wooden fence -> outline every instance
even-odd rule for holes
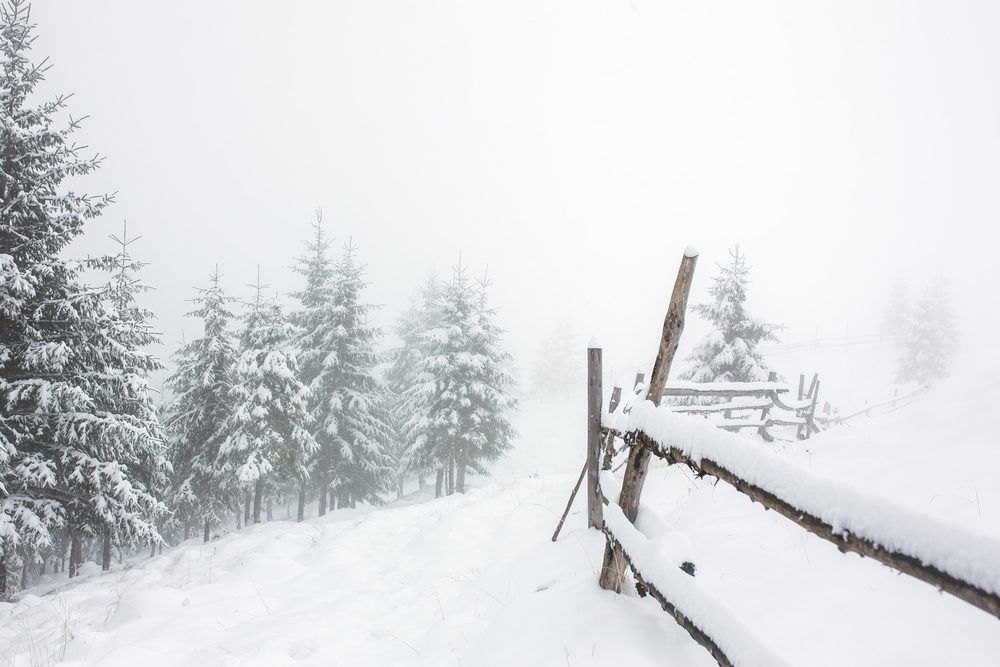
[[[608,412],[602,414],[601,349],[588,349],[588,429],[587,460],[577,485],[588,478],[588,526],[603,531],[607,542],[599,583],[604,588],[620,592],[629,568],[640,596],[651,596],[721,665],[774,665],[782,662],[752,631],[681,571],[680,564],[663,563],[661,557],[645,552],[645,539],[634,525],[651,456],[721,479],[767,509],[771,509],[841,550],[873,559],[935,587],[1000,618],[1000,543],[945,525],[884,500],[816,476],[769,449],[766,445],[728,433],[702,420],[693,420],[683,413],[705,414],[707,406],[661,407],[664,396],[748,397],[750,391],[760,400],[751,407],[741,403],[739,408],[763,411],[755,424],[722,424],[722,429],[757,428],[763,433],[780,421],[768,415],[775,407],[797,415],[788,425],[800,428],[800,438],[818,430],[815,413],[820,380],[815,375],[808,392],[800,389],[799,400],[786,400],[784,391],[770,382],[754,387],[668,385],[666,381],[683,328],[688,295],[698,254],[688,250],[682,260],[669,305],[648,387],[636,383],[643,401],[632,403],[628,416],[622,404],[620,387],[613,390]],[[617,503],[602,493],[601,475],[610,476],[611,459],[617,451],[628,453]],[[911,531],[903,541],[892,538],[901,526]],[[752,459],[753,482],[741,473]],[[697,432],[697,442],[684,442],[685,435]],[[565,518],[565,512],[552,538],[556,539]],[[722,404],[721,411],[738,408]],[[834,499],[840,509],[828,507]]]

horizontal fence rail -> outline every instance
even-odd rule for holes
[[[708,651],[722,667],[779,667],[785,663],[745,625],[735,615],[732,611],[698,586],[695,579],[687,574],[674,563],[665,563],[661,555],[647,553],[647,538],[631,524],[617,504],[608,502],[604,515],[603,531],[610,546],[621,551],[626,564],[632,572],[640,595],[648,595],[657,601],[694,640]]]
[[[936,587],[1000,619],[1000,542],[947,525],[883,499],[860,493],[848,486],[815,475],[750,440],[723,432],[704,420],[671,413],[648,402],[634,408],[630,415],[610,420],[609,430],[667,462],[687,465],[697,472],[718,478],[766,508],[775,511],[843,551],[870,558]],[[787,496],[815,495],[813,502]]]

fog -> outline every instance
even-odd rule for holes
[[[692,299],[703,300],[714,266],[738,242],[753,266],[752,309],[761,317],[786,324],[785,341],[875,333],[891,283],[900,278],[914,291],[933,279],[951,282],[965,352],[977,352],[994,327],[1000,131],[1000,80],[996,75],[1000,5],[990,2],[491,2],[144,3],[48,0],[32,8],[39,27],[35,55],[52,57],[45,92],[73,92],[72,113],[89,116],[78,138],[106,157],[102,170],[74,187],[91,192],[116,191],[116,202],[76,246],[75,253],[103,253],[124,219],[143,239],[133,249],[150,264],[144,278],[156,288],[146,302],[157,313],[166,356],[198,324],[182,318],[194,290],[218,263],[228,290],[246,298],[259,264],[263,280],[281,294],[299,286],[290,268],[318,206],[338,242],[353,238],[366,265],[380,322],[388,326],[432,266],[445,273],[460,257],[477,275],[488,269],[511,348],[523,369],[532,363],[540,341],[561,321],[571,318],[582,343],[595,334],[618,367],[643,364],[652,356],[678,259],[688,243],[702,251]],[[705,328],[692,320],[688,343]]]

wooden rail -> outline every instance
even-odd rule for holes
[[[836,529],[826,521],[793,505],[771,492],[743,479],[723,465],[708,458],[703,458],[699,461],[692,460],[677,448],[660,444],[643,432],[627,434],[626,438],[668,462],[686,465],[698,473],[713,476],[727,483],[767,509],[774,510],[806,530],[835,545],[843,552],[852,552],[864,557],[868,557],[931,585],[989,613],[1000,619],[1000,596],[923,562],[914,555],[885,547],[872,540],[851,533],[843,529]]]

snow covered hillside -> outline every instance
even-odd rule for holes
[[[51,579],[0,608],[0,665],[463,665],[713,665],[711,657],[650,600],[604,592],[595,585],[604,542],[598,532],[584,530],[584,500],[580,496],[557,544],[548,540],[583,459],[583,400],[525,404],[520,420],[521,438],[490,479],[475,479],[468,494],[434,500],[416,493],[385,509],[340,510],[301,524],[277,521],[230,533],[206,545],[193,542],[104,575],[92,567],[78,580]],[[725,603],[792,665],[992,665],[1000,651],[1000,627],[991,616],[874,562],[845,554],[711,479],[696,480],[684,469],[656,466],[646,484],[638,526],[668,553],[693,553],[699,584]],[[986,371],[944,382],[903,409],[832,430],[804,443],[775,443],[775,449],[816,473],[856,485],[942,519],[1000,539],[1000,447],[990,420],[1000,396],[1000,383]]]

